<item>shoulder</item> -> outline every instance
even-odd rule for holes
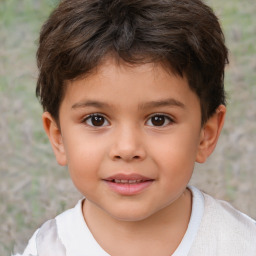
[[[67,210],[54,218],[47,221],[38,229],[36,231],[33,235],[29,241],[27,246],[22,255],[23,256],[36,256],[40,255],[55,256],[66,256],[66,248],[62,239],[63,233],[62,227],[63,225],[67,227],[71,228],[75,218],[79,215],[79,210],[81,207],[82,201],[80,200],[74,208]],[[21,256],[19,253],[14,256]]]
[[[204,213],[194,245],[194,249],[196,248],[198,255],[229,255],[238,256],[245,255],[247,256],[256,255],[256,221],[237,210],[227,202],[221,200],[217,200],[210,196],[204,193],[202,193],[204,197]]]
[[[109,256],[98,244],[91,233],[84,219],[82,211],[82,206],[83,200],[80,200],[75,207],[64,212],[59,215],[54,219],[50,220],[45,223],[38,229],[30,240],[28,245],[22,256],[39,256],[43,255],[52,256],[66,256],[70,255],[81,256]],[[15,256],[21,256],[20,254]]]
[[[204,218],[206,222],[212,220],[216,221],[215,222],[214,226],[225,227],[225,233],[230,233],[234,236],[238,236],[249,239],[252,238],[255,240],[256,236],[256,222],[250,217],[234,208],[231,204],[225,201],[215,199],[207,194],[203,194],[205,199],[205,209]]]

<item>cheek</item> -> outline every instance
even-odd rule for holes
[[[166,171],[170,173],[170,175],[175,175],[179,172],[182,176],[183,171],[185,174],[192,171],[195,163],[198,145],[197,136],[192,136],[193,132],[190,134],[185,132],[181,132],[174,135],[164,138],[156,144],[150,148],[154,150],[154,152],[152,152],[152,156],[155,156],[158,164],[161,169]]]
[[[179,196],[185,188],[189,182],[191,178],[193,172],[195,160],[195,148],[185,142],[183,143],[179,139],[179,143],[175,144],[171,143],[168,144],[166,143],[157,154],[159,155],[158,162],[159,176],[159,180],[162,185],[163,191],[166,195],[174,195]]]
[[[71,141],[67,141],[65,145],[65,151],[67,156],[68,166],[71,178],[76,183],[85,182],[96,177],[99,171],[101,162],[105,155],[105,151],[103,147],[98,143],[91,141],[79,139],[72,139]]]

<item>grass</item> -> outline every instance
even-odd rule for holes
[[[35,96],[35,86],[37,74],[35,56],[39,31],[42,24],[58,1],[50,0],[0,0],[0,60],[0,108],[1,112],[0,127],[0,174],[1,178],[0,195],[0,213],[1,217],[0,236],[0,255],[10,255],[15,245],[16,249],[21,250],[37,227],[45,221],[73,205],[80,196],[76,191],[70,181],[67,169],[58,167],[53,156],[48,140],[42,128],[40,115],[42,111]],[[256,24],[256,2],[252,0],[208,0],[207,2],[213,7],[222,22],[230,54],[231,63],[227,70],[225,83],[229,96],[229,101],[227,121],[219,144],[215,152],[206,165],[198,166],[191,182],[214,196],[228,200],[250,215],[256,217],[256,207],[254,198],[256,191],[256,175],[254,169],[256,162],[255,156],[256,144],[256,108],[255,104],[256,100],[256,47],[255,43],[256,27],[252,24]]]
[[[0,255],[10,255],[12,249],[15,244],[24,243],[31,234],[47,209],[43,203],[39,200],[49,193],[55,194],[51,190],[46,188],[46,192],[42,190],[42,178],[43,174],[49,175],[50,170],[55,169],[53,156],[50,153],[48,142],[40,124],[40,118],[41,108],[36,100],[34,90],[36,79],[35,53],[37,45],[37,41],[38,33],[43,21],[49,14],[56,2],[51,0],[46,1],[34,0],[2,0],[0,3],[0,15],[1,19],[0,34],[0,41],[1,47],[0,54],[1,60],[0,67],[0,107],[2,115],[2,122],[0,122],[1,136],[0,134],[1,147],[0,151],[1,159],[0,167],[1,181],[0,198],[1,204],[0,208],[1,218]],[[63,209],[63,204],[58,208]],[[38,165],[39,162],[45,165]]]

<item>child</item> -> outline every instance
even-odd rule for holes
[[[224,67],[228,60],[223,34],[217,19],[212,10],[199,0],[63,0],[42,28],[37,56],[39,71],[37,94],[43,106],[43,124],[59,164],[68,166],[71,177],[76,187],[86,197],[73,208],[48,221],[34,233],[23,255],[111,256],[186,256],[243,256],[256,255],[256,228],[255,221],[236,210],[226,202],[216,200],[193,187],[188,186],[195,162],[203,163],[214,150],[223,125],[226,111],[223,83],[224,77]]]

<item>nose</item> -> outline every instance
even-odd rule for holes
[[[124,127],[119,129],[113,134],[113,138],[111,148],[109,154],[111,159],[114,160],[120,160],[127,161],[127,162],[136,160],[139,161],[145,159],[146,155],[146,150],[141,133],[137,129],[130,127],[126,126]]]

